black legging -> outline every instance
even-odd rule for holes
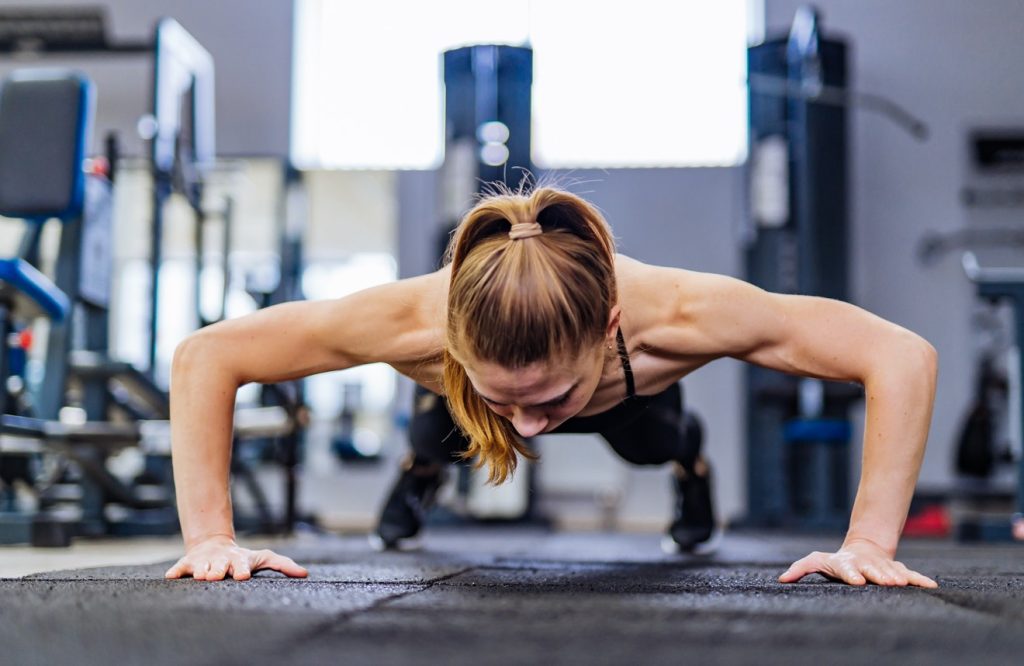
[[[700,453],[702,438],[702,429],[695,415],[684,411],[681,385],[677,382],[659,394],[644,398],[649,406],[627,422],[614,423],[597,431],[621,458],[635,465],[658,465],[673,461],[680,463],[689,472]],[[460,461],[459,454],[468,449],[468,442],[459,431],[452,419],[443,399],[417,385],[414,400],[414,408],[409,429],[411,443],[417,464],[433,464]],[[571,432],[572,418],[567,424]]]

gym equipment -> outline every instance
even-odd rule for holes
[[[67,220],[81,213],[85,187],[70,167],[81,163],[92,100],[92,89],[81,79],[61,80],[53,78],[38,83],[31,79],[12,77],[0,90],[0,119],[21,121],[0,123],[0,215],[25,218],[28,228],[16,257],[0,261],[0,414],[25,414],[31,406],[22,399],[24,392],[23,363],[24,350],[17,349],[9,342],[24,323],[47,316],[55,327],[64,325],[72,310],[68,297],[34,267],[43,224],[52,216]],[[10,441],[10,437],[0,437],[0,543],[28,541],[34,532],[45,530],[44,524],[21,512],[16,489],[18,484],[37,485],[43,464],[43,456],[32,439]],[[52,131],[24,134],[24,120],[45,114]],[[29,94],[9,94],[11,86],[24,90]],[[37,181],[52,169],[51,178]]]
[[[336,429],[331,438],[330,448],[333,454],[340,460],[347,463],[376,463],[380,461],[380,438],[372,432],[356,426],[356,416],[362,409],[362,383],[344,383],[341,387],[342,395],[341,408],[336,421]]]
[[[961,251],[961,262],[968,278],[977,283],[978,302],[970,320],[977,342],[975,387],[957,442],[955,463],[959,478],[944,493],[954,510],[956,536],[964,541],[1005,541],[1012,538],[1008,508],[1016,505],[1019,514],[1022,500],[1020,467],[1024,437],[1021,404],[1019,283],[1022,269],[983,269],[976,253],[987,254],[986,263],[994,265],[1019,264],[1024,242],[1024,232],[1019,229],[1024,196],[1024,130],[1018,125],[984,125],[967,131],[965,170],[960,196],[965,225],[957,230],[924,233],[917,250],[919,264],[930,267],[952,251]]]
[[[117,407],[131,419],[166,419],[170,415],[166,395],[155,385],[156,303],[154,298],[150,340],[150,361],[147,377],[128,364],[113,362],[106,356],[111,263],[110,190],[118,159],[115,138],[108,139],[109,179],[88,178],[89,201],[76,223],[63,225],[57,282],[75,309],[74,326],[55,327],[49,336],[44,380],[35,399],[36,417],[56,420],[69,399],[78,404],[93,434],[89,442],[62,451],[62,459],[73,459],[85,473],[81,479],[70,478],[82,497],[75,533],[96,534],[127,527],[131,520],[108,524],[104,515],[108,497],[139,510],[162,504],[166,510],[156,525],[143,525],[143,532],[176,530],[168,452],[147,452],[144,472],[136,481],[137,488],[117,488],[118,480],[106,473],[105,461],[109,453],[99,434],[111,408]],[[200,173],[213,154],[212,60],[172,18],[159,21],[152,42],[111,42],[106,33],[106,16],[101,8],[0,9],[1,52],[16,54],[22,60],[50,55],[148,55],[154,62],[153,113],[141,129],[151,129],[154,175],[152,265],[154,295],[158,287],[162,228],[162,204],[170,188],[185,192],[194,206],[200,197]],[[11,168],[2,180],[20,191],[32,192],[55,180],[52,172],[39,172],[32,184]],[[135,424],[127,423],[109,427],[117,448],[138,440]],[[52,451],[57,435],[43,424],[35,429]],[[163,499],[135,505],[130,501],[135,490]],[[38,234],[22,243],[28,259],[38,251]],[[79,166],[59,172],[83,187]],[[76,145],[53,135],[50,146]],[[40,117],[38,128],[56,127]],[[183,98],[190,102],[183,114]],[[177,159],[185,151],[190,159]]]
[[[157,23],[154,40],[153,112],[148,124],[140,124],[145,138],[151,139],[151,163],[153,180],[151,250],[150,254],[151,272],[150,295],[151,309],[149,333],[149,365],[151,376],[156,374],[159,321],[159,279],[163,256],[164,213],[168,200],[176,191],[184,195],[194,214],[197,243],[197,262],[201,262],[203,230],[207,217],[202,202],[205,173],[213,166],[215,152],[214,73],[212,56],[182,26],[172,19],[163,19]],[[203,321],[197,288],[196,310],[199,323]]]
[[[1024,268],[982,268],[973,252],[966,252],[963,257],[963,268],[968,278],[977,285],[978,297],[991,300],[1005,300],[1011,303],[1015,316],[1015,341],[1018,349],[1024,349]],[[976,516],[958,525],[958,536],[964,540],[1003,541],[1013,540],[1012,526],[1015,521],[1024,521],[1024,453],[1019,449],[1013,452],[1017,463],[1017,480],[1015,512],[1012,516]],[[1016,356],[1017,367],[1012,369],[1017,373],[1018,385],[1010,407],[1018,416],[1013,424],[1017,443],[1024,440],[1024,432],[1020,415],[1024,414],[1024,392],[1019,389],[1019,378],[1024,377],[1024,359],[1019,352]]]
[[[262,385],[258,400],[259,408],[281,410],[295,427],[285,433],[270,433],[264,438],[246,438],[244,450],[239,439],[235,440],[232,461],[233,473],[245,479],[258,508],[263,531],[292,531],[298,523],[316,525],[316,516],[298,514],[298,469],[305,450],[305,428],[310,418],[305,398],[305,385],[301,379],[272,385]],[[277,208],[278,268],[275,282],[270,284],[256,284],[252,276],[247,276],[247,291],[259,308],[305,299],[302,287],[304,263],[303,244],[308,205],[302,173],[287,162],[282,167],[281,194]],[[259,462],[271,462],[280,466],[284,474],[285,492],[284,516],[278,521],[274,519],[255,479],[255,465]],[[236,525],[252,522],[236,513]]]
[[[73,56],[149,57],[153,64],[152,110],[139,121],[138,130],[142,138],[150,141],[150,162],[154,186],[151,199],[150,292],[151,309],[148,328],[148,374],[151,380],[161,381],[157,366],[159,286],[163,251],[164,211],[168,200],[175,192],[184,195],[194,213],[197,238],[201,238],[207,215],[201,206],[204,176],[213,166],[215,151],[214,76],[212,57],[176,20],[164,17],[155,24],[152,40],[113,42],[107,33],[105,10],[96,7],[82,8],[57,7],[38,9],[30,8],[0,9],[0,21],[5,39],[0,39],[0,52],[16,55],[22,60],[50,55]],[[197,321],[203,320],[197,301]]]
[[[1000,450],[1002,430],[1007,426],[1010,397],[1010,384],[1008,374],[999,367],[998,349],[984,349],[979,356],[974,396],[959,436],[956,457],[956,470],[959,475],[980,482],[989,481],[1000,462],[1012,461],[1012,450]],[[1006,355],[1013,356],[1007,348]]]
[[[531,169],[530,151],[531,135],[530,131],[533,69],[533,56],[531,48],[499,45],[474,45],[446,51],[443,56],[444,68],[446,129],[444,174],[450,197],[469,196],[448,199],[457,219],[472,204],[472,196],[488,183],[500,182],[514,188]]]
[[[888,99],[849,90],[846,41],[824,36],[819,13],[809,6],[798,10],[789,33],[748,48],[749,96],[749,221],[744,240],[747,279],[772,292],[816,295],[848,301],[847,108],[862,107],[881,112],[922,141],[928,134],[925,124]],[[801,529],[845,530],[851,508],[848,409],[863,396],[861,387],[794,377],[751,365],[746,369],[748,510],[745,522],[755,526],[783,526]]]
[[[97,424],[80,427],[58,421],[71,371],[67,360],[72,344],[87,351],[106,348],[105,306],[109,290],[110,182],[98,174],[85,175],[82,166],[90,130],[94,96],[92,84],[82,74],[51,71],[15,73],[2,84],[0,100],[0,213],[29,220],[30,228],[21,246],[22,257],[5,261],[5,302],[2,330],[8,333],[11,321],[46,313],[54,323],[47,340],[46,371],[30,416],[14,408],[5,390],[1,432],[17,436],[15,447],[7,440],[1,449],[5,462],[18,455],[32,457],[41,453],[24,442],[36,440],[58,449],[91,479],[80,484],[78,523],[82,533],[96,533],[103,528],[104,492],[135,508],[156,508],[158,504],[139,501],[101,465],[107,448],[131,443],[131,430]],[[69,536],[60,530],[61,522],[47,516],[47,496],[38,496],[41,511],[32,516],[10,511],[0,521],[0,538],[5,541],[24,540],[27,531],[36,542],[66,543]],[[61,249],[56,285],[32,268],[28,260],[36,261],[42,225],[53,217],[62,222]],[[79,387],[82,411],[95,418],[107,409],[105,392],[93,391],[88,378]],[[8,509],[14,509],[13,481],[32,482],[23,464],[19,480],[10,475],[4,478]],[[0,376],[8,384],[6,345],[0,352],[5,366]],[[37,306],[25,308],[26,301]]]
[[[816,104],[810,99],[752,88],[749,93],[752,237],[746,248],[747,279],[774,292],[810,294],[848,300],[846,107]],[[849,426],[846,413],[851,402],[859,398],[859,391],[811,379],[800,379],[751,365],[746,370],[748,401],[748,522],[760,526],[835,528],[845,526],[849,513]],[[816,12],[801,9],[788,36],[772,39],[748,49],[748,69],[753,82],[760,76],[781,78],[804,90],[806,79],[841,91],[847,84],[846,43],[823,37]]]
[[[96,214],[84,214],[82,226],[66,224],[62,234],[57,283],[74,303],[76,330],[54,328],[49,340],[46,369],[36,408],[43,421],[5,421],[5,452],[14,441],[34,455],[57,453],[60,461],[75,460],[63,480],[73,484],[51,484],[47,491],[72,495],[81,510],[78,518],[58,524],[45,538],[64,544],[74,535],[145,533],[176,531],[170,465],[169,411],[166,394],[156,383],[156,304],[151,316],[150,363],[147,374],[106,357],[106,308],[110,295],[110,182],[91,178],[86,181],[97,196],[88,199]],[[204,177],[213,159],[213,75],[210,55],[171,18],[161,19],[152,42],[113,44],[105,36],[102,12],[50,10],[0,11],[5,35],[18,35],[18,39],[0,43],[0,51],[39,56],[49,53],[148,54],[154,58],[154,113],[140,123],[140,130],[152,139],[151,163],[154,175],[152,263],[155,295],[162,261],[163,205],[176,192],[185,197],[196,217],[198,274],[203,257],[203,230],[209,214],[202,208]],[[284,451],[297,460],[293,441],[303,420],[299,409],[265,408],[237,414],[237,443],[248,438],[284,438]],[[296,480],[293,461],[286,465],[287,506],[284,517],[273,517],[244,455],[232,462],[232,470],[254,498],[258,515],[242,526],[273,532],[290,530],[295,521]],[[137,445],[145,455],[144,470],[129,487],[105,470],[105,460],[114,450]],[[114,509],[146,510],[151,519],[157,506],[170,510],[145,525],[122,511],[116,522],[106,516]],[[66,27],[75,24],[87,38],[66,41],[61,31],[46,32],[55,17]],[[79,426],[52,423],[69,400],[80,409],[68,414],[87,421]],[[114,137],[108,140],[109,177],[115,177],[119,151]],[[227,201],[222,212],[225,234],[230,234],[231,201]],[[26,253],[38,251],[37,236],[25,241]],[[196,297],[197,324],[208,324]],[[111,408],[122,415],[116,425],[107,421]],[[37,189],[49,182],[48,173],[36,180]],[[26,541],[26,529],[12,540]],[[32,483],[27,472],[22,480]]]

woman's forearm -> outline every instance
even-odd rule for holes
[[[178,511],[186,549],[213,535],[234,536],[229,480],[234,405],[238,382],[218,365],[216,347],[200,335],[187,339],[176,351],[172,371],[170,404],[171,409],[172,458]]]
[[[866,394],[866,415],[861,479],[858,488],[846,541],[864,539],[874,542],[894,557],[905,521],[923,458],[932,415],[937,375],[937,359],[933,348],[921,339],[919,342],[896,345],[885,354],[885,360],[864,383]]]

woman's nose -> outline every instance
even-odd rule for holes
[[[521,410],[517,410],[513,416],[512,423],[518,433],[523,437],[532,437],[542,432],[548,423],[547,417],[542,414],[529,412]]]

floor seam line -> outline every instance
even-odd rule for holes
[[[474,565],[439,577],[415,583],[410,583],[406,585],[415,585],[416,589],[407,590],[386,596],[376,600],[364,608],[344,611],[335,614],[331,618],[320,623],[313,629],[308,632],[306,639],[313,639],[324,630],[347,622],[358,615],[371,612],[383,607],[390,603],[428,590],[440,584],[479,568]],[[366,583],[370,584],[380,584],[378,583]]]
[[[426,591],[431,589],[439,584],[455,578],[472,571],[479,567],[474,565],[455,572],[419,583],[421,589],[411,590],[381,598],[360,612],[367,612],[375,610],[399,599]]]

